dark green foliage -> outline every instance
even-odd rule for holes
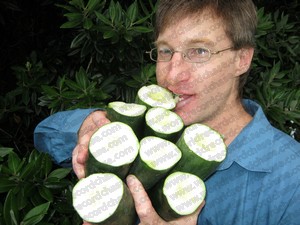
[[[245,96],[257,100],[262,106],[268,117],[273,124],[280,129],[288,133],[292,133],[296,139],[300,140],[300,74],[300,34],[299,22],[294,22],[289,20],[289,16],[284,13],[280,13],[278,10],[273,13],[265,13],[264,8],[260,8],[258,12],[259,22],[257,33],[257,46],[250,76],[246,88]]]
[[[81,220],[74,212],[72,205],[72,196],[71,191],[73,186],[72,177],[70,168],[55,168],[50,157],[44,153],[40,153],[34,150],[27,154],[24,158],[20,158],[11,148],[0,148],[0,197],[4,200],[0,202],[0,224],[12,225],[16,225],[20,224],[24,225],[45,224],[60,224],[71,225],[80,224]]]

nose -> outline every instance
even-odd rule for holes
[[[185,61],[184,58],[185,56],[180,52],[174,52],[173,56],[170,62],[168,62],[167,69],[166,73],[167,81],[170,85],[175,85],[184,82],[188,80],[190,75],[189,69],[191,65],[191,63]]]

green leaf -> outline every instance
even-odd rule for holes
[[[72,80],[66,80],[65,82],[68,87],[75,91],[80,91],[81,89],[80,85],[74,81]]]
[[[151,14],[147,16],[141,19],[140,19],[133,23],[133,25],[139,25],[143,23],[152,16]]]
[[[277,62],[273,67],[269,74],[267,75],[269,75],[268,80],[268,84],[272,83],[272,82],[279,72],[280,68],[280,62]]]
[[[49,202],[53,202],[53,195],[51,191],[47,188],[43,186],[42,186],[38,188],[39,193],[43,198]]]
[[[82,0],[74,0],[70,1],[70,4],[75,6],[81,9],[84,9],[84,1]]]
[[[8,178],[4,177],[0,177],[0,193],[3,193],[7,192],[16,186],[17,184],[16,182],[11,180]]]
[[[10,190],[7,195],[4,204],[3,211],[3,215],[5,222],[6,225],[18,225],[19,216],[18,205],[18,201],[15,197],[12,190]]]
[[[20,223],[23,225],[33,225],[37,224],[43,219],[47,212],[49,208],[50,204],[50,202],[46,202],[48,203],[45,203],[35,207],[28,212],[25,216],[22,222]]]
[[[22,162],[21,160],[15,152],[11,152],[8,157],[8,167],[12,173],[13,174],[17,174],[17,173],[20,169],[22,165],[21,162]]]
[[[103,4],[104,6],[105,2],[106,1],[98,0],[89,0],[86,6],[87,10],[90,11],[94,10],[98,6],[102,7]]]
[[[83,22],[83,28],[87,30],[89,30],[93,27],[93,23],[91,19],[87,18],[85,18]]]
[[[136,19],[138,14],[138,8],[137,1],[135,0],[134,3],[131,4],[127,10],[127,12],[126,13],[132,24]]]
[[[71,172],[72,168],[59,168],[53,171],[49,174],[48,178],[52,178],[52,177],[60,179],[63,179],[64,178]]]
[[[31,177],[35,176],[36,171],[37,173],[36,168],[36,163],[35,161],[31,161],[21,170],[20,174],[20,178],[25,180],[29,178],[30,177]]]
[[[151,28],[146,27],[142,26],[135,26],[130,28],[127,30],[131,30],[141,33],[149,33],[153,31],[153,29]]]
[[[86,33],[82,32],[83,33],[80,33],[73,39],[71,43],[70,48],[76,48],[83,44],[85,37],[86,39]]]
[[[63,15],[69,19],[69,21],[73,21],[77,20],[75,21],[80,22],[83,18],[83,14],[81,13],[75,12],[77,13],[66,13]]]
[[[81,21],[75,20],[73,21],[69,21],[61,25],[60,28],[66,29],[71,28],[75,28],[80,26],[81,25]]]
[[[116,32],[113,30],[109,31],[104,32],[103,37],[105,39],[109,39],[115,36],[116,36]]]
[[[112,25],[111,21],[102,14],[96,11],[95,10],[96,17],[102,22],[107,25],[112,26]]]
[[[0,148],[0,157],[4,157],[12,152],[13,152],[13,148],[1,147]]]
[[[56,89],[51,87],[47,85],[42,85],[42,88],[43,92],[49,96],[54,96],[52,97],[59,95]]]
[[[53,177],[49,178],[44,181],[44,186],[50,189],[60,189],[65,187],[69,185],[69,181],[67,180],[63,180]]]
[[[82,89],[86,89],[88,87],[89,81],[87,77],[87,73],[86,72],[83,68],[82,66],[76,74],[75,77],[76,81],[81,88]]]
[[[109,15],[112,22],[114,25],[114,23],[116,16],[117,13],[116,10],[117,12],[116,7],[116,3],[115,5],[114,0],[111,0],[109,7]]]

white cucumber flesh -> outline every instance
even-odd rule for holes
[[[110,172],[115,173],[121,177],[122,179],[126,176],[132,162],[134,161],[138,154],[139,146],[139,142],[134,132],[129,126],[124,123],[120,122],[112,122],[101,127],[95,132],[91,138],[89,145],[89,156],[87,164],[87,174],[90,174],[100,172]]]
[[[173,143],[164,139],[157,137],[149,136],[142,139],[140,143],[139,155],[135,161],[130,171],[130,173],[135,175],[141,182],[146,190],[150,189],[153,186],[163,177],[167,174],[167,173],[180,159],[182,154],[178,147]]]
[[[146,106],[138,104],[132,103],[127,103],[119,101],[114,101],[116,102],[110,102],[107,107],[112,109],[121,115],[127,116],[128,117],[132,117],[143,116],[146,111]]]
[[[171,171],[179,171],[191,173],[196,175],[205,180],[213,173],[214,173],[219,164],[225,159],[227,152],[227,148],[221,135],[209,127],[205,125],[201,124],[193,124],[186,128],[176,144],[182,151],[182,157],[180,161]]]
[[[168,109],[174,109],[176,105],[177,101],[177,100],[170,91],[162,87],[155,84],[151,84],[153,85],[144,86],[138,90],[137,97],[137,103],[141,104],[145,104],[148,107],[160,107]]]
[[[181,172],[175,172],[170,174],[162,181],[158,185],[154,187],[151,198],[156,209],[160,216],[167,221],[173,220],[180,217],[184,216],[189,215],[196,211],[206,197],[206,188],[204,182],[200,178],[195,175],[189,173]]]
[[[72,191],[73,202],[73,206],[79,215],[82,219],[91,223],[96,224],[106,225],[113,224],[126,224],[130,225],[134,223],[135,219],[135,213],[133,200],[129,191],[127,187],[119,177],[113,174],[109,173],[96,173],[84,178],[77,182]]]
[[[145,121],[146,125],[145,130],[145,135],[152,135],[161,137],[170,140],[176,141],[184,127],[184,124],[180,116],[170,110],[159,107],[155,107],[148,110],[145,116]]]

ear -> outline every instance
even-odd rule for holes
[[[236,65],[237,71],[236,76],[239,76],[243,74],[249,70],[253,57],[254,52],[254,48],[243,48],[239,50],[238,49],[237,56]]]

